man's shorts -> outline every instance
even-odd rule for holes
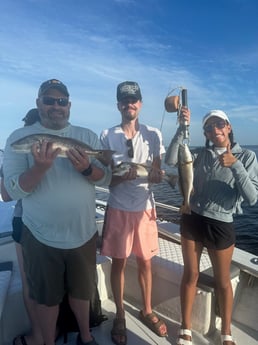
[[[51,247],[41,243],[36,239],[24,224],[21,241],[23,251],[24,265],[29,287],[30,297],[35,300],[40,304],[51,306],[60,304],[66,291],[74,299],[90,300],[95,287],[96,271],[96,233],[90,240],[80,247],[72,249],[62,249]]]
[[[232,222],[228,223],[217,220],[200,215],[193,212],[190,214],[183,214],[181,218],[181,228],[180,226],[181,235],[187,239],[199,242],[201,242],[206,248],[220,250],[228,248],[232,245],[235,244],[236,238],[234,227]]]
[[[129,257],[131,253],[135,254],[136,256],[145,260],[148,260],[159,252],[158,241],[158,233],[156,221],[156,213],[155,209],[146,210],[138,212],[132,212],[124,211],[108,207],[106,211],[103,229],[103,239],[101,253],[103,255],[109,256],[113,258],[118,258],[123,259]]]

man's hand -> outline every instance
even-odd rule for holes
[[[19,180],[20,185],[23,190],[27,192],[32,192],[34,189],[40,182],[49,168],[51,167],[55,159],[60,151],[60,149],[53,149],[52,143],[45,141],[39,146],[36,142],[32,147],[32,154],[34,158],[34,165],[26,171],[20,175]]]
[[[90,164],[89,158],[86,152],[83,150],[79,148],[77,149],[71,149],[68,151],[67,152],[67,156],[73,165],[76,170],[81,173],[82,172],[88,168]]]
[[[160,183],[162,181],[162,177],[165,173],[164,171],[159,168],[153,167],[152,168],[150,172],[148,177],[148,181],[151,183]]]
[[[137,168],[134,166],[132,166],[129,170],[128,172],[121,176],[122,180],[133,180],[137,178]]]
[[[190,111],[189,109],[185,107],[181,107],[181,109],[179,117],[179,122],[182,124],[184,124],[186,121],[188,126],[189,124],[190,126]]]
[[[42,171],[46,171],[50,168],[61,149],[57,149],[53,150],[52,143],[46,142],[48,141],[43,141],[42,145],[34,144],[32,147],[32,154],[34,158],[34,164],[36,168]]]

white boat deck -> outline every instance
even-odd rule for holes
[[[138,298],[134,292],[140,290],[134,278],[135,291],[132,291],[131,296],[125,300],[128,345],[159,344],[159,345],[168,344],[176,344],[177,331],[179,327],[179,322],[172,318],[160,314],[167,324],[168,328],[168,338],[161,338],[157,336],[142,323],[138,318],[139,308],[139,304],[132,302],[132,297]],[[109,276],[108,271],[110,266],[108,259],[99,265],[99,270],[104,274],[99,274],[99,288],[102,304],[102,313],[108,316],[108,320],[103,322],[100,326],[92,329],[92,333],[99,345],[109,345],[113,344],[111,340],[110,333],[115,312],[115,306],[109,291],[110,287],[108,286]],[[257,300],[257,289],[254,289],[257,284],[256,279],[254,285],[246,292],[251,296],[251,291],[254,295],[250,299],[249,309],[246,310],[240,309],[239,316],[241,323],[234,320],[232,326],[232,331],[239,344],[244,345],[257,345],[258,341],[258,332],[256,323],[257,319],[257,308],[256,304]],[[13,305],[14,309],[5,315],[7,318],[4,323],[12,326],[9,331],[13,335],[9,337],[9,341],[0,345],[11,345],[13,337],[18,334],[22,334],[20,327],[22,319],[17,315],[22,312],[21,306],[22,298],[19,294],[19,305],[17,305],[17,296],[13,295],[9,301],[13,300]],[[220,342],[219,332],[215,330],[211,333],[202,336],[200,332],[193,331],[193,345],[221,345]],[[15,258],[15,253],[12,249],[15,245],[10,241],[6,246],[5,251],[1,250],[2,258],[6,260],[12,254],[11,260]],[[162,282],[156,282],[160,292],[165,284],[168,295],[173,295],[165,276],[161,271]],[[76,344],[76,333],[69,333],[67,345]],[[15,280],[10,291],[11,294],[20,288],[20,282]],[[248,328],[244,323],[248,318],[248,312],[253,323],[253,328]],[[14,264],[13,278],[18,278],[17,263]],[[167,306],[174,302],[169,299],[164,302]],[[65,343],[62,338],[58,340],[57,345]],[[155,302],[154,309],[159,311],[159,307]],[[129,281],[125,289],[131,289]],[[176,296],[176,305],[178,305],[178,296]],[[248,308],[248,304],[244,304],[243,307]],[[129,275],[133,272],[129,268]],[[129,266],[134,269],[134,264]],[[249,296],[245,296],[245,302]],[[161,259],[157,258],[158,262]],[[169,277],[172,272],[170,271]]]
[[[125,303],[126,313],[127,337],[127,345],[154,345],[176,344],[177,332],[179,324],[163,316],[161,317],[166,321],[168,329],[168,337],[164,338],[159,337],[146,327],[138,318],[139,309],[128,303]],[[110,299],[103,301],[102,306],[103,314],[108,315],[108,320],[103,322],[100,326],[92,329],[92,334],[99,345],[113,345],[110,334],[115,313],[115,307],[114,302]],[[237,340],[237,345],[257,345],[258,341],[258,334],[255,332],[234,322],[232,325],[232,332]],[[193,331],[193,345],[221,345],[220,340],[220,334],[217,332],[213,333],[210,337],[203,336]],[[69,333],[67,345],[72,345],[76,344],[77,333]],[[57,345],[61,345],[64,344],[63,338],[59,338]]]
[[[125,304],[126,312],[126,319],[128,344],[136,345],[153,344],[168,344],[175,343],[174,338],[171,334],[175,334],[177,327],[177,325],[170,323],[169,326],[169,330],[170,336],[166,338],[162,338],[157,336],[144,325],[137,317],[139,310],[127,303]],[[110,332],[112,327],[113,320],[115,313],[115,307],[114,302],[110,299],[103,301],[102,306],[103,314],[108,315],[108,320],[103,322],[101,325],[96,327],[92,329],[92,334],[99,345],[110,345],[114,343],[111,340]],[[75,340],[78,334],[74,333],[70,333],[68,337],[68,344],[70,345],[75,344]],[[57,344],[59,345],[63,344],[63,340],[64,339],[60,338]]]
[[[137,283],[135,283],[136,275],[133,280],[135,285],[131,285],[132,279],[132,268],[135,269],[134,259],[130,258],[128,264],[128,271],[125,280],[126,284],[125,289],[127,299],[125,303],[128,345],[159,344],[159,345],[168,344],[176,344],[177,332],[180,326],[179,322],[161,313],[158,313],[166,322],[168,329],[168,337],[164,338],[159,337],[146,327],[138,318],[139,310],[139,294],[140,289]],[[163,296],[163,292],[162,284],[168,287],[166,280],[170,279],[171,273],[176,274],[175,263],[180,264],[182,260],[181,251],[176,244],[160,239],[160,255],[154,259],[153,265],[154,275],[155,276],[155,270],[158,270],[159,279],[162,278],[162,283],[159,281],[154,281],[153,289],[158,290]],[[110,296],[102,301],[102,313],[108,316],[108,320],[103,322],[100,326],[92,329],[92,333],[99,345],[107,345],[112,344],[110,333],[115,315],[115,306],[108,290],[106,293]],[[258,332],[240,323],[233,321],[232,326],[232,333],[240,345],[257,345],[258,341]],[[221,345],[220,338],[220,333],[217,328],[202,336],[201,332],[193,331],[193,345]],[[155,311],[160,310],[167,311],[157,295],[153,298]],[[200,270],[206,270],[210,265],[207,255],[204,253]],[[68,338],[68,345],[75,344],[77,334],[71,333]],[[107,272],[108,270],[108,261],[102,261],[102,269]],[[102,282],[99,280],[99,290],[102,296],[105,296],[105,292],[102,289]],[[170,307],[172,302],[168,299],[165,303]],[[58,345],[63,344],[63,339],[59,339]],[[214,322],[219,327],[220,317],[217,323],[215,319]],[[173,295],[171,289],[168,293]],[[169,271],[169,276],[165,273]],[[101,274],[98,274],[99,278],[101,278]],[[174,280],[178,279],[175,275]],[[182,266],[179,270],[179,274],[182,268]],[[135,303],[131,301],[135,299]]]

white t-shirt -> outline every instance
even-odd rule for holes
[[[117,151],[113,156],[114,165],[118,165],[122,162],[131,162],[145,164],[151,164],[154,158],[159,157],[165,152],[161,133],[158,129],[148,126],[140,124],[139,129],[136,134],[132,139],[132,143],[134,154],[133,158],[129,158],[128,153],[127,138],[120,125],[104,130],[101,134],[100,138],[103,148]],[[110,187],[110,194],[108,203],[111,207],[126,211],[140,211],[150,209],[155,207],[153,194],[148,183],[147,178],[138,178],[134,180],[129,180],[114,186]]]

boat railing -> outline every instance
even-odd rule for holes
[[[175,212],[179,212],[179,207],[174,206],[166,204],[159,202],[155,201],[156,207],[160,207],[164,209],[171,210]],[[96,190],[100,192],[107,193],[108,195],[109,191],[107,188],[96,186]]]

